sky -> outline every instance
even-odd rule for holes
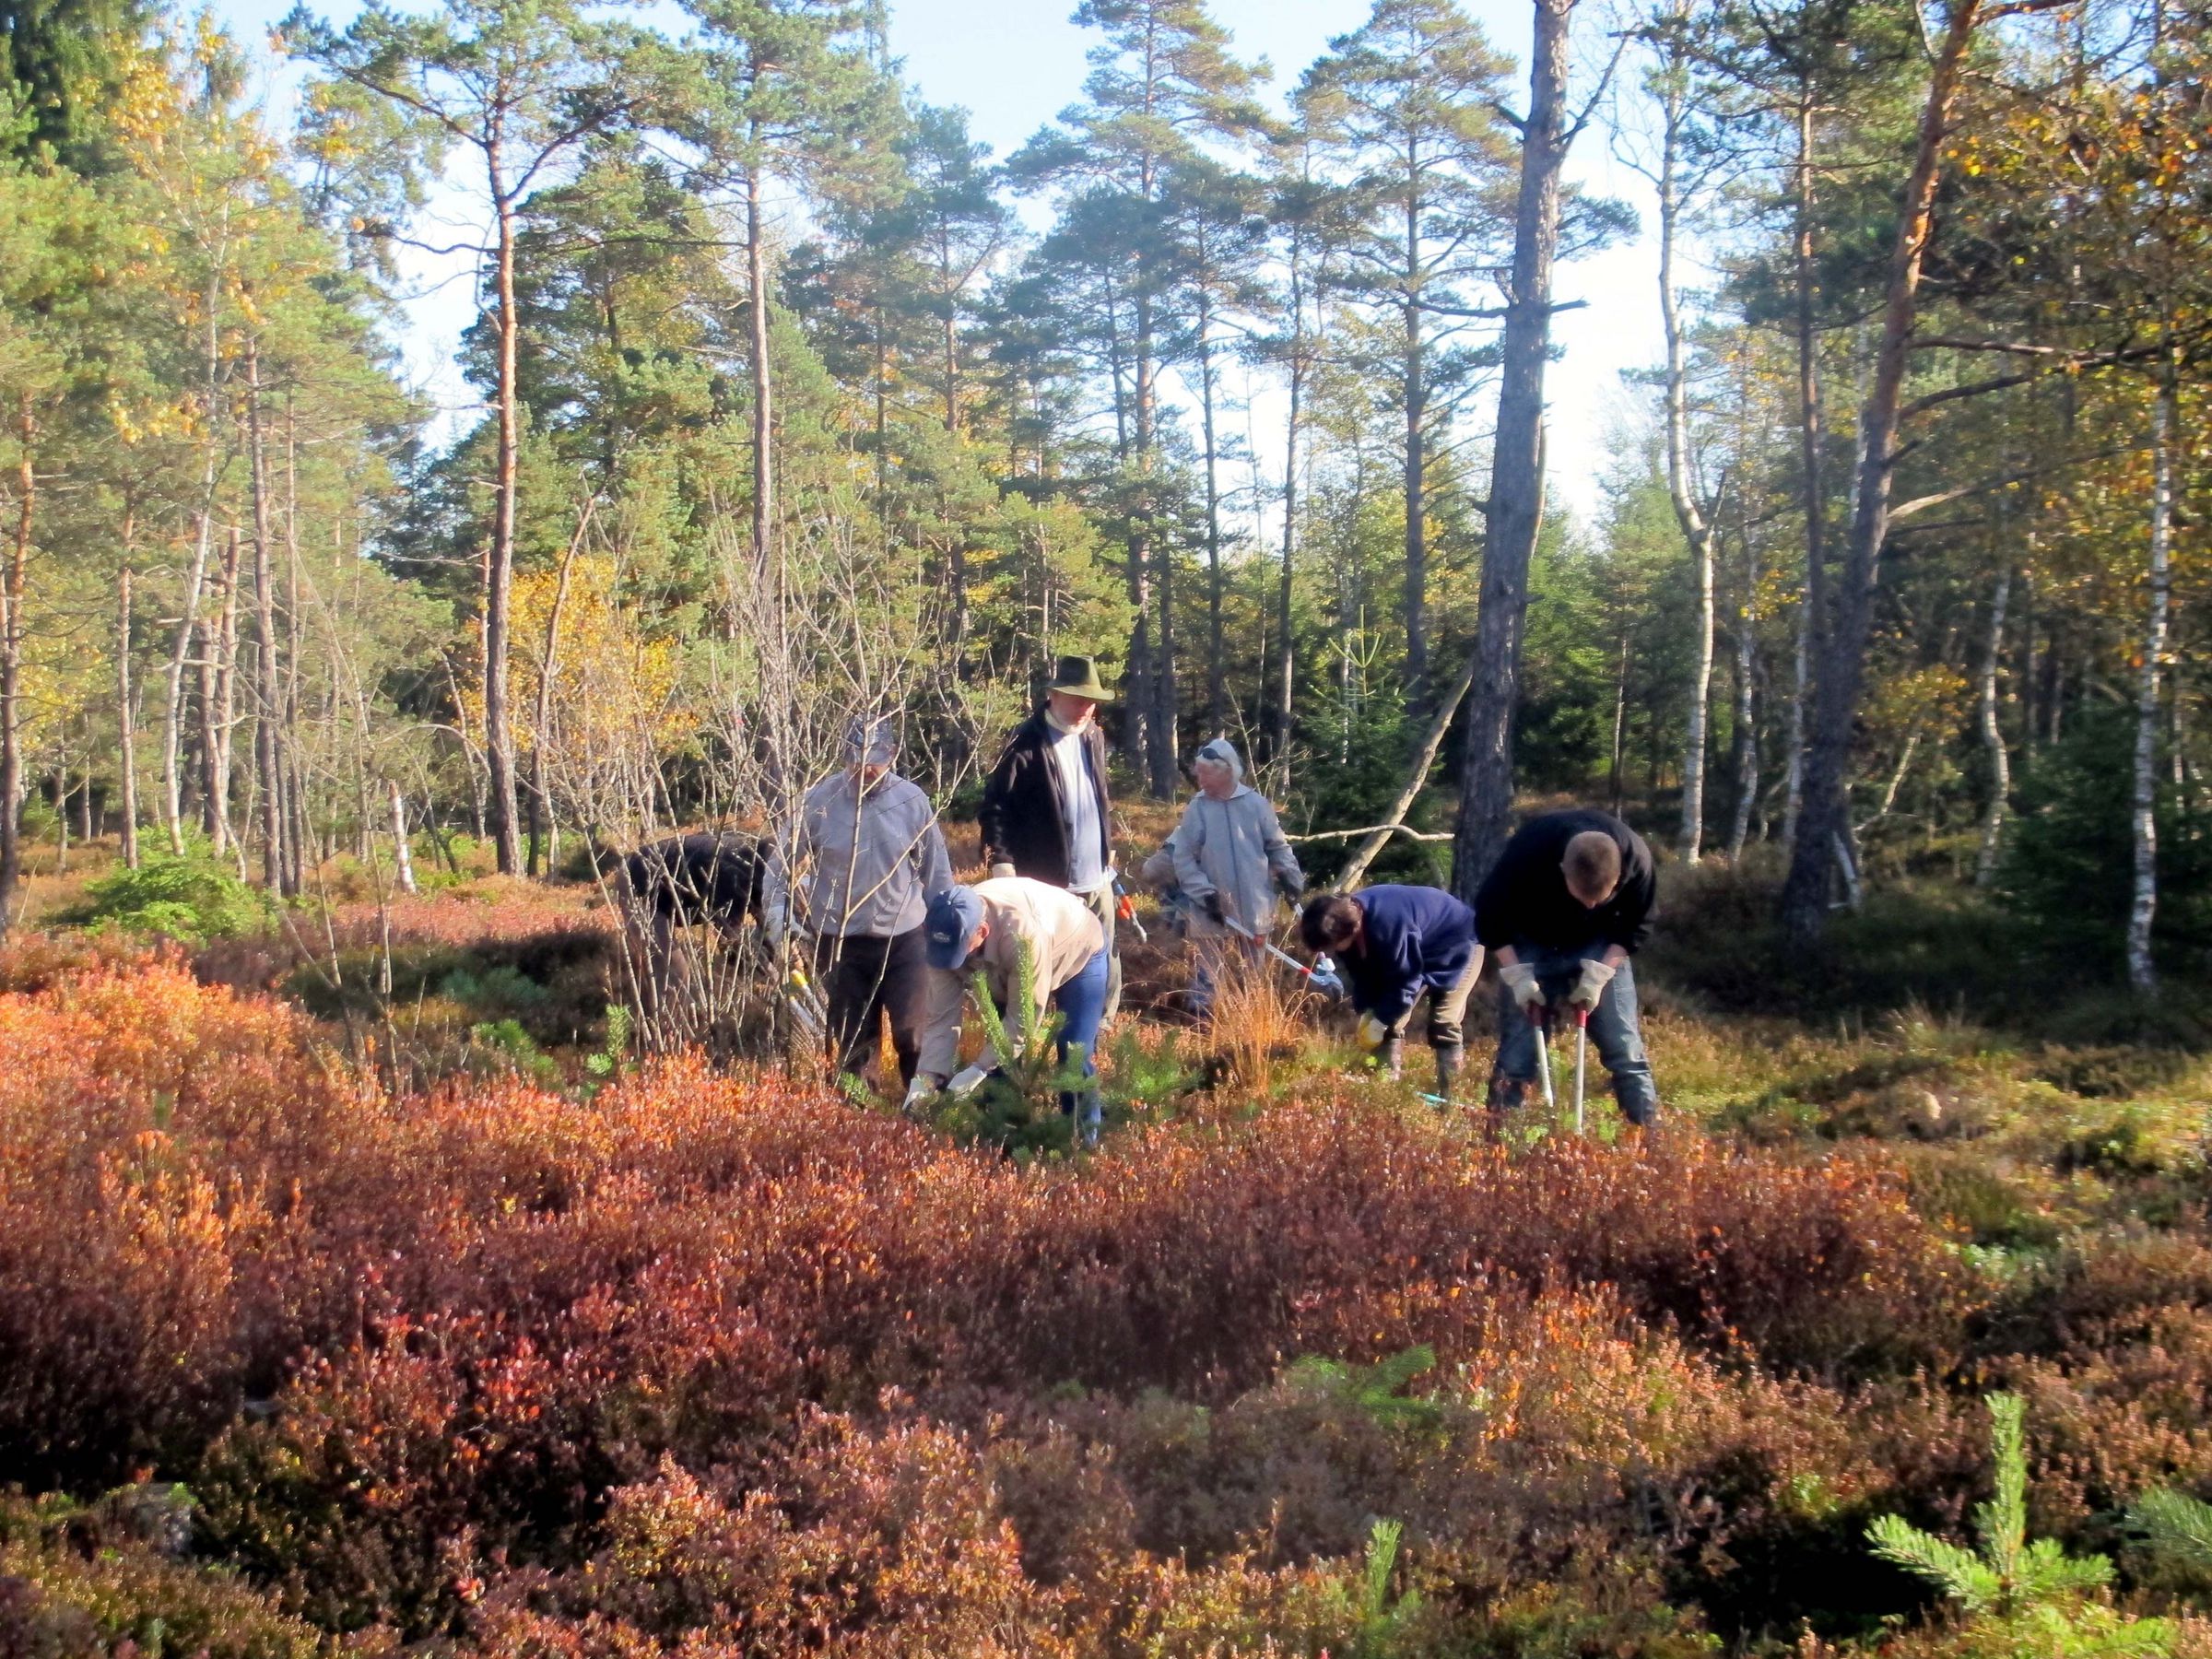
[[[1553,491],[1586,524],[1597,511],[1614,440],[1649,405],[1649,393],[1623,385],[1622,373],[1657,365],[1665,351],[1657,314],[1655,228],[1649,183],[1617,159],[1603,122],[1594,120],[1571,154],[1569,175],[1590,193],[1626,200],[1638,210],[1644,233],[1594,256],[1560,266],[1554,299],[1585,303],[1554,319],[1555,360],[1547,372],[1548,460]],[[1098,37],[1071,24],[1072,0],[892,0],[890,46],[910,82],[928,102],[967,109],[973,135],[1003,158],[1080,97],[1087,49]],[[410,378],[452,430],[473,413],[472,394],[453,365],[460,335],[474,315],[467,259],[416,257],[405,263],[409,289],[402,348]],[[1238,54],[1272,65],[1272,95],[1280,99],[1333,37],[1358,27],[1371,0],[1212,0],[1212,13],[1233,35]],[[1497,45],[1524,68],[1534,10],[1526,0],[1462,0]],[[292,0],[218,0],[218,9],[241,38],[257,42]],[[1280,449],[1265,433],[1280,422],[1277,395],[1255,382],[1249,424],[1263,457]],[[430,206],[438,225],[420,239],[449,241],[472,229],[460,201],[448,197]],[[1579,106],[1596,74],[1598,41],[1580,41],[1571,97]],[[272,119],[288,120],[297,78],[279,74],[266,94]],[[340,23],[355,9],[351,0],[327,0],[315,7]]]

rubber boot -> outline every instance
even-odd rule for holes
[[[1394,1033],[1386,1039],[1375,1053],[1376,1063],[1391,1079],[1399,1078],[1402,1067],[1402,1039]]]
[[[1455,1084],[1464,1065],[1465,1050],[1463,1045],[1454,1044],[1447,1046],[1438,1046],[1434,1051],[1436,1068],[1436,1094],[1447,1100],[1453,1099]]]
[[[1533,1085],[1529,1080],[1512,1078],[1500,1073],[1494,1073],[1489,1080],[1488,1109],[1494,1117],[1501,1119],[1509,1113],[1520,1110],[1526,1102]]]

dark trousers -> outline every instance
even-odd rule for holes
[[[859,935],[818,938],[814,953],[816,974],[824,990],[829,1032],[838,1072],[859,1074],[879,1051],[882,1023],[888,1018],[902,1085],[912,1081],[919,1056],[926,981],[924,929],[918,927],[895,936]]]

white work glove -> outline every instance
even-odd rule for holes
[[[955,1075],[947,1086],[946,1091],[951,1098],[963,1099],[973,1093],[992,1073],[994,1068],[982,1064],[969,1065]]]
[[[1368,1014],[1361,1017],[1357,1029],[1357,1041],[1363,1051],[1372,1053],[1382,1048],[1391,1035],[1388,1026],[1373,1014]]]
[[[1520,1008],[1526,1012],[1540,1007],[1545,998],[1534,969],[1525,963],[1516,961],[1500,967],[1500,978]]]
[[[782,904],[771,904],[763,910],[760,923],[763,934],[771,949],[781,949],[789,936],[789,924],[787,911]]]
[[[910,1118],[917,1116],[937,1091],[937,1083],[928,1074],[917,1074],[909,1084],[900,1110]]]
[[[1012,863],[1001,861],[991,865],[988,870],[988,877],[992,879],[1008,878],[1017,876],[1017,870]]]
[[[1591,959],[1583,962],[1579,980],[1567,999],[1572,1006],[1594,1011],[1603,995],[1606,988],[1615,975],[1616,968],[1602,959]]]

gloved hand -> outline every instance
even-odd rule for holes
[[[963,1099],[973,1093],[993,1072],[995,1068],[979,1063],[969,1066],[955,1075],[947,1086],[946,1092],[954,1099]]]
[[[786,908],[780,903],[764,907],[760,921],[763,935],[771,949],[781,949],[789,936],[789,921]]]
[[[1308,984],[1313,990],[1332,1001],[1341,1001],[1346,994],[1346,988],[1340,976],[1334,972],[1317,970],[1308,976]]]
[[[1594,1009],[1603,996],[1606,988],[1615,975],[1616,968],[1602,959],[1591,959],[1583,962],[1579,980],[1568,998],[1571,1005],[1584,1009]]]
[[[1223,900],[1218,890],[1206,893],[1202,901],[1202,908],[1206,916],[1217,924],[1227,924]]]
[[[1300,901],[1305,891],[1305,882],[1302,876],[1278,875],[1276,880],[1277,888],[1288,902],[1294,906]]]
[[[1012,877],[1018,874],[1013,863],[1002,861],[994,863],[988,868],[988,878],[994,879]]]
[[[1545,998],[1534,969],[1525,963],[1516,961],[1500,967],[1500,981],[1508,990],[1520,1008],[1526,1011],[1540,1007]]]
[[[1371,1053],[1382,1049],[1390,1037],[1389,1027],[1373,1014],[1368,1014],[1361,1017],[1357,1029],[1357,1040],[1362,1050]]]
[[[900,1109],[902,1113],[910,1117],[919,1116],[922,1110],[937,1091],[938,1080],[927,1074],[918,1073],[909,1084]]]

